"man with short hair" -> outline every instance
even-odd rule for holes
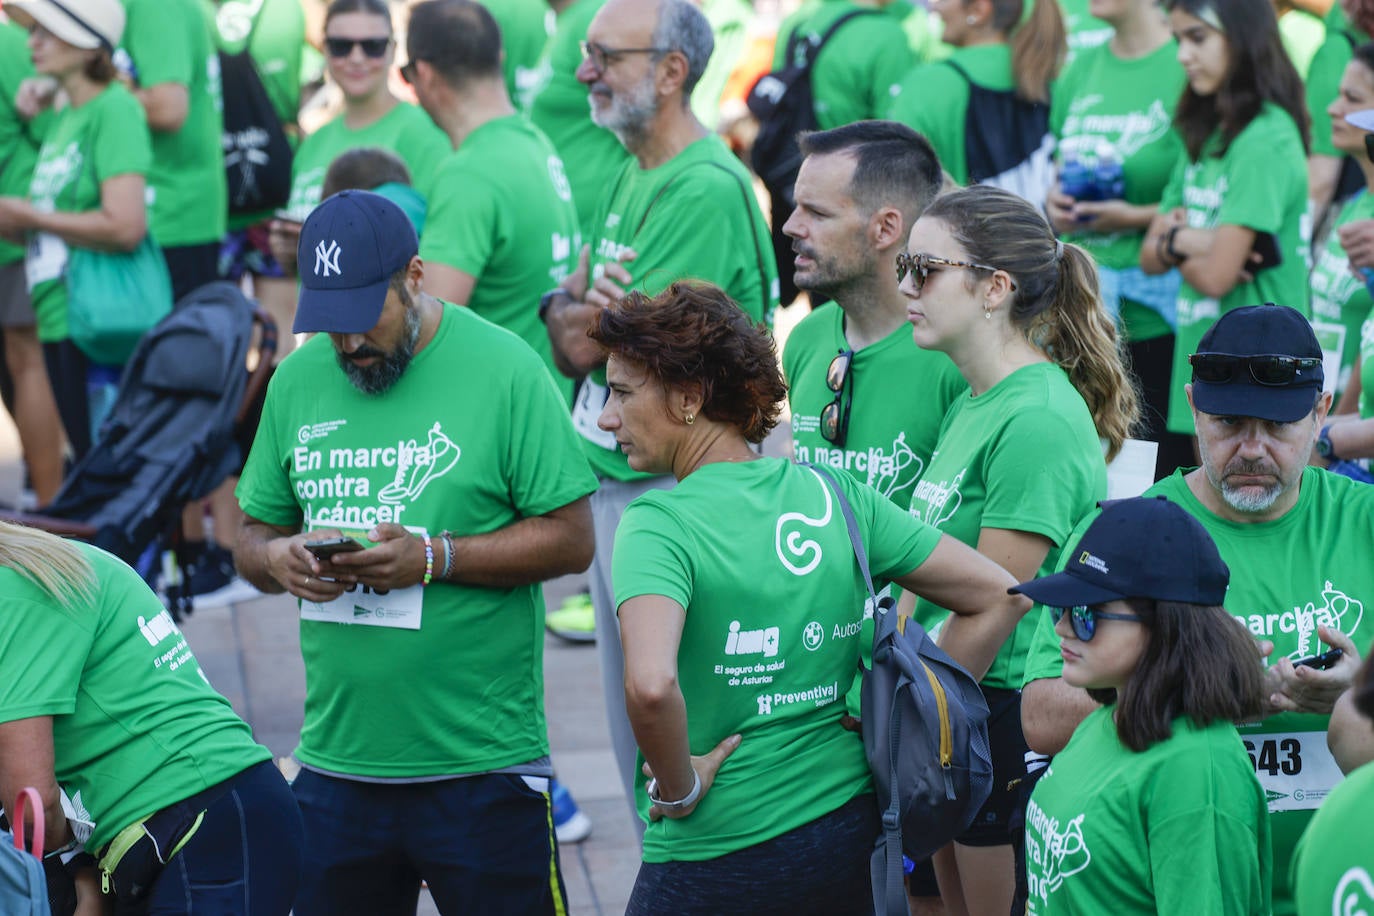
[[[942,173],[938,158],[926,139],[905,125],[889,121],[863,121],[803,136],[799,145],[804,157],[796,186],[797,206],[782,228],[792,241],[798,287],[834,300],[817,308],[790,333],[783,356],[796,460],[842,468],[904,508],[910,505],[912,491],[934,449],[946,410],[967,385],[947,355],[915,346],[907,320],[907,303],[896,282],[896,264],[915,220],[941,190]]]
[[[489,10],[473,0],[427,0],[412,7],[406,41],[409,61],[401,70],[414,87],[419,104],[449,138],[455,151],[435,170],[420,253],[426,264],[426,291],[440,298],[472,308],[477,314],[520,335],[543,359],[566,402],[571,402],[572,384],[555,369],[548,338],[538,318],[536,303],[541,293],[570,275],[581,238],[571,192],[561,160],[546,137],[514,109],[503,78],[501,34]]]
[[[590,250],[584,248],[577,272],[541,297],[540,305],[560,368],[571,377],[585,376],[573,406],[573,420],[601,486],[593,498],[596,555],[590,578],[597,644],[614,751],[627,798],[634,800],[636,744],[625,712],[623,667],[610,572],[614,533],[627,504],[645,490],[671,487],[673,478],[632,472],[612,435],[596,426],[607,397],[603,352],[586,334],[601,309],[633,287],[652,295],[681,279],[703,280],[720,286],[756,321],[771,317],[777,303],[777,276],[766,225],[755,199],[749,174],[721,140],[700,124],[689,107],[692,90],[704,71],[714,45],[710,24],[689,0],[608,0],[591,22],[578,78],[590,88],[591,120],[613,132],[632,155],[605,190],[593,224]]]
[[[401,209],[379,194],[343,190],[318,206],[302,227],[299,255],[303,287],[293,331],[321,332],[283,361],[269,387],[261,424],[237,492],[247,518],[234,556],[241,574],[263,590],[299,597],[307,689],[295,788],[306,826],[305,872],[295,911],[298,915],[413,912],[423,878],[442,913],[559,913],[567,911],[551,823],[549,749],[543,709],[541,580],[584,570],[591,559],[591,519],[586,496],[596,487],[566,413],[536,354],[515,335],[422,292],[426,272],[414,230]]]
[[[1342,775],[1326,744],[1331,709],[1359,667],[1358,645],[1368,645],[1374,634],[1374,489],[1307,464],[1332,397],[1323,391],[1322,351],[1308,322],[1299,312],[1282,305],[1240,307],[1222,316],[1199,343],[1187,392],[1196,425],[1202,467],[1176,473],[1151,487],[1144,495],[1161,495],[1183,506],[1207,528],[1232,573],[1224,606],[1256,637],[1267,656],[1266,687],[1269,712],[1263,721],[1241,729],[1269,801],[1273,838],[1274,914],[1295,912],[1289,880],[1293,848],[1316,807]],[[1054,754],[1066,744],[1076,725],[1095,706],[1083,691],[1065,685],[1052,615],[1045,613],[1027,662],[1022,710],[1026,739],[1034,751]],[[1325,670],[1295,663],[1326,651],[1329,646],[1343,650],[1341,659]]]

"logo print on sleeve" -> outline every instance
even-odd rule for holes
[[[965,468],[958,473],[951,482],[922,480],[918,483],[914,492],[912,514],[932,527],[941,528],[959,510],[962,500],[959,488],[967,469]],[[924,515],[915,508],[915,500],[925,501],[926,507]]]
[[[775,531],[775,549],[779,559],[786,568],[797,576],[804,576],[816,569],[822,558],[822,550],[818,542],[813,539],[802,540],[802,530],[785,530],[787,526],[799,523],[810,528],[823,528],[830,523],[832,515],[832,502],[829,489],[813,470],[812,473],[825,501],[824,515],[818,520],[797,512],[786,513],[779,517]]]
[[[323,240],[317,243],[315,250],[315,260],[314,271],[315,275],[324,278],[340,275],[339,258],[341,250],[336,241],[330,240],[328,248]]]

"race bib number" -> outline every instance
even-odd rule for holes
[[[68,259],[68,249],[66,243],[59,237],[50,233],[37,233],[31,239],[27,248],[25,260],[25,268],[27,288],[31,293],[39,284],[52,280],[59,279],[64,275]]]
[[[334,600],[323,604],[301,600],[301,619],[335,623],[417,630],[421,627],[423,597],[423,586],[418,584],[403,589],[387,590],[373,589],[358,582]],[[344,530],[344,534],[366,544],[367,540],[364,533]],[[423,534],[423,529],[406,527],[413,534]]]
[[[417,630],[421,627],[423,588],[419,585],[397,590],[374,590],[361,584],[357,584],[333,601],[322,604],[301,600],[301,614],[303,619],[316,621]]]
[[[574,427],[580,435],[602,448],[611,451],[616,451],[618,447],[613,434],[598,427],[597,420],[605,405],[609,394],[608,388],[595,382],[588,378],[583,381],[579,389],[572,411],[572,420]]]
[[[1243,736],[1245,748],[1268,800],[1269,812],[1277,812],[1316,809],[1344,775],[1328,750],[1326,732],[1311,732]]]

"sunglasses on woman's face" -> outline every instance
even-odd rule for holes
[[[904,251],[897,254],[896,261],[896,273],[898,284],[902,282],[908,273],[912,274],[915,293],[921,293],[929,275],[941,269],[952,268],[996,272],[999,268],[968,262],[941,258],[923,253],[911,254]],[[1015,284],[1010,288],[1015,289]]]
[[[1078,606],[1071,608],[1054,608],[1055,622],[1061,621],[1066,614],[1070,615],[1070,622],[1075,636],[1082,642],[1092,641],[1096,631],[1097,620],[1102,619],[1141,622],[1140,615],[1128,614],[1116,614],[1101,611],[1089,606]]]
[[[360,46],[365,56],[374,59],[379,59],[384,57],[392,40],[390,37],[384,37],[360,39],[331,38],[325,37],[325,43],[326,51],[330,57],[342,59],[351,56],[355,46]]]

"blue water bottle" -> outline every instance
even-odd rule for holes
[[[1092,170],[1081,160],[1076,157],[1064,159],[1060,171],[1060,188],[1062,193],[1077,200],[1092,200],[1094,191],[1094,178]]]
[[[1098,200],[1119,200],[1124,198],[1124,176],[1122,163],[1113,151],[1100,152],[1094,171],[1093,180]]]

